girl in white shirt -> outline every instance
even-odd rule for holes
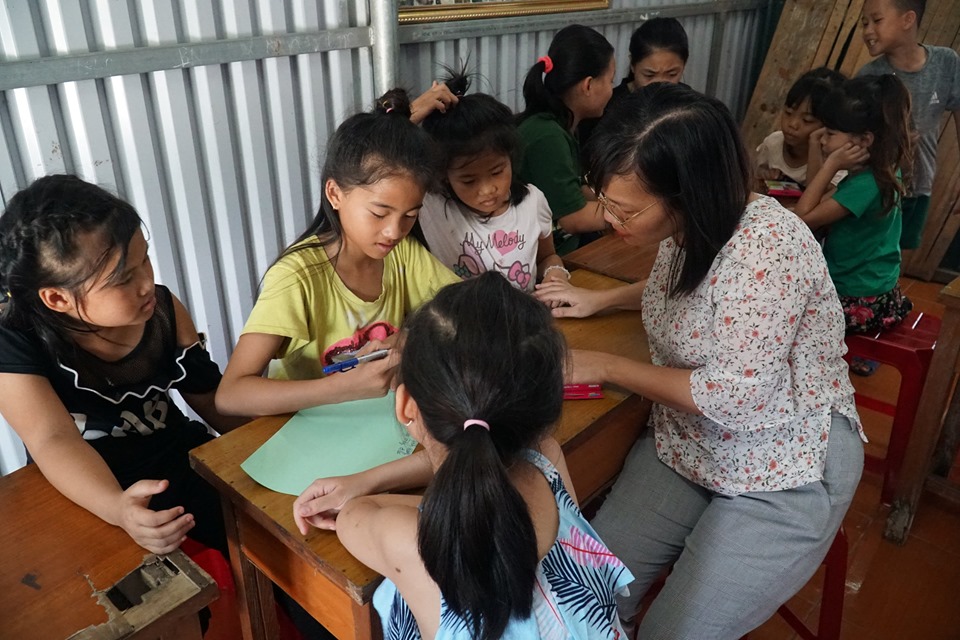
[[[436,142],[443,168],[440,189],[425,196],[419,222],[430,252],[462,278],[471,278],[487,271],[497,271],[520,290],[532,291],[537,279],[567,281],[569,274],[555,250],[551,230],[551,211],[543,193],[535,186],[524,184],[515,177],[513,167],[520,151],[520,140],[510,109],[487,94],[463,95],[469,84],[465,75],[456,75],[445,83],[460,99],[443,112],[435,110],[424,119],[422,125]]]

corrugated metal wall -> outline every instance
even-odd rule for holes
[[[33,178],[50,173],[71,172],[116,190],[135,205],[147,224],[158,280],[172,288],[191,310],[200,330],[207,333],[215,359],[223,364],[251,307],[259,279],[279,251],[305,228],[319,199],[319,162],[326,139],[338,120],[374,100],[369,48],[246,61],[9,90],[0,97],[0,188],[4,201]],[[0,4],[0,44],[5,61],[296,32],[306,33],[338,27],[347,15],[351,22],[366,23],[365,3],[354,9],[345,2],[312,3],[167,1],[17,0]]]
[[[469,68],[480,76],[473,89],[490,93],[515,110],[523,108],[521,88],[524,77],[537,58],[546,54],[553,34],[564,25],[577,22],[598,28],[616,49],[618,79],[626,74],[629,64],[629,40],[634,30],[647,18],[662,15],[676,15],[687,32],[690,44],[690,56],[683,80],[697,90],[708,92],[724,101],[739,119],[748,103],[752,80],[756,75],[756,47],[764,13],[768,8],[767,2],[714,2],[654,0],[650,1],[612,0],[610,10],[532,17],[519,21],[499,21],[534,25],[555,24],[557,28],[508,33],[504,35],[472,35],[492,30],[484,28],[471,29],[469,24],[405,26],[401,28],[401,55],[400,75],[402,86],[421,89],[444,75],[443,65],[455,66],[458,60],[469,60]],[[711,82],[710,71],[716,73]],[[634,8],[639,4],[644,10]]]
[[[0,64],[0,140],[0,197],[4,202],[36,176],[67,171],[113,189],[134,204],[147,224],[157,279],[171,288],[191,311],[199,329],[207,334],[213,357],[223,366],[252,306],[261,276],[280,250],[307,225],[318,203],[320,161],[325,140],[341,119],[374,101],[370,46],[367,0],[6,0],[0,3],[0,62],[56,61],[56,83],[20,88],[3,78],[12,71]],[[468,55],[489,86],[480,86],[516,108],[525,70],[545,51],[555,29],[478,37],[462,36],[475,26],[465,23],[447,23],[430,38],[428,26],[401,27],[400,76],[405,87],[424,88],[439,74],[438,65]],[[746,103],[759,19],[767,3],[761,0],[723,0],[691,6],[688,11],[708,14],[681,18],[693,45],[685,79],[698,90],[710,88],[710,60],[717,55],[715,91],[739,115]],[[627,42],[638,21],[631,0],[614,0],[611,10],[538,17],[555,25],[585,20],[601,29],[618,50],[618,69],[625,70]],[[325,33],[334,34],[313,53],[283,56],[283,50],[311,50],[309,40]],[[722,51],[713,44],[716,33],[723,33]],[[621,24],[600,24],[620,21],[627,9],[632,19]],[[663,11],[685,3],[663,3]],[[484,21],[495,28],[508,21]],[[217,61],[199,67],[196,59]],[[194,46],[211,42],[211,51]],[[723,30],[714,28],[723,15]]]

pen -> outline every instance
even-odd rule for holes
[[[330,365],[324,366],[322,371],[324,375],[329,375],[333,373],[346,371],[352,369],[361,363],[386,357],[389,353],[390,349],[382,349],[367,354],[354,357],[340,362],[336,362]]]

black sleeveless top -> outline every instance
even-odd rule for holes
[[[187,393],[203,393],[216,390],[221,376],[219,369],[199,342],[183,349],[177,346],[175,312],[172,295],[165,286],[156,285],[157,303],[154,314],[147,322],[141,341],[129,354],[117,361],[107,362],[79,348],[51,357],[35,332],[10,329],[0,326],[0,372],[39,375],[47,378],[60,399],[71,414],[84,438],[98,450],[104,445],[111,449],[118,445],[106,443],[111,440],[142,441],[163,430],[189,425],[190,421],[170,399],[169,390],[174,388]]]

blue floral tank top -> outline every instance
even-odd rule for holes
[[[559,510],[559,524],[556,542],[538,565],[532,615],[525,620],[513,619],[502,637],[508,640],[618,640],[626,638],[617,615],[615,594],[626,591],[626,586],[635,579],[621,561],[612,554],[582,514],[567,491],[556,467],[539,452],[527,451],[527,459],[540,469],[550,484]],[[373,603],[383,624],[384,640],[421,640],[421,635],[413,615],[393,583],[385,579],[374,594]],[[448,609],[441,595],[440,621],[435,640],[470,640],[469,627],[465,621]]]

